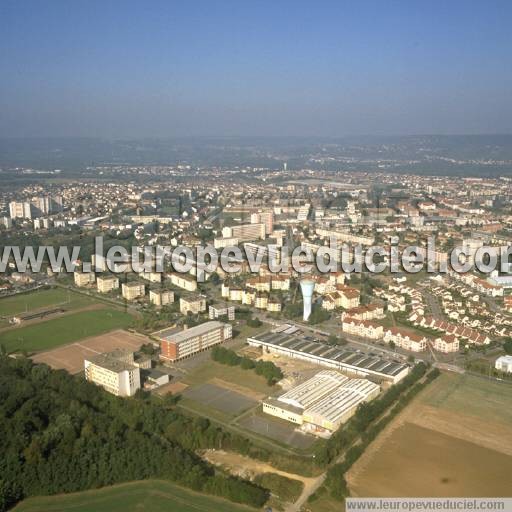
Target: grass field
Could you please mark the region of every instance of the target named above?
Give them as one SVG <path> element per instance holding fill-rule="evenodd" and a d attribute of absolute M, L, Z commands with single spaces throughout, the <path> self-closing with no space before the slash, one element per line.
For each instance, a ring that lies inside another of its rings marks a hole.
<path fill-rule="evenodd" d="M 202 365 L 197 367 L 182 380 L 189 385 L 205 383 L 214 378 L 218 378 L 236 385 L 242 385 L 255 391 L 262 394 L 268 395 L 275 391 L 275 387 L 268 386 L 265 379 L 261 376 L 257 375 L 253 370 L 244 370 L 239 367 L 223 365 L 212 360 Z"/>
<path fill-rule="evenodd" d="M 4 345 L 7 351 L 24 350 L 30 352 L 50 349 L 64 344 L 73 342 L 86 337 L 93 336 L 115 329 L 128 327 L 132 323 L 132 318 L 129 314 L 113 309 L 101 309 L 97 310 L 89 310 L 73 313 L 24 327 L 16 328 L 0 332 L 0 343 Z"/>
<path fill-rule="evenodd" d="M 10 316 L 34 310 L 48 308 L 62 304 L 65 309 L 75 309 L 93 304 L 93 300 L 82 295 L 58 288 L 48 289 L 37 290 L 33 292 L 18 294 L 14 296 L 2 298 L 0 300 L 0 316 Z"/>
<path fill-rule="evenodd" d="M 233 504 L 225 500 L 199 494 L 177 486 L 169 482 L 156 480 L 148 481 L 136 482 L 80 493 L 50 497 L 40 497 L 27 499 L 15 508 L 15 512 L 138 512 L 142 511 L 161 512 L 187 512 L 191 511 L 202 512 L 241 512 L 255 509 Z"/>
<path fill-rule="evenodd" d="M 472 415 L 484 418 L 488 421 L 499 421 L 512 424 L 512 385 L 471 375 L 460 375 L 443 373 L 437 380 L 433 382 L 419 398 L 420 402 L 437 408 L 467 415 Z"/>

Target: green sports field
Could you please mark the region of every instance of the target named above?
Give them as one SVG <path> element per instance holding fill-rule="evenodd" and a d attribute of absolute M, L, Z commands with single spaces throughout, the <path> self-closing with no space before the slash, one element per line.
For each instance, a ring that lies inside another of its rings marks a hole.
<path fill-rule="evenodd" d="M 199 494 L 177 486 L 169 482 L 156 480 L 136 482 L 80 493 L 47 497 L 29 498 L 13 509 L 17 512 L 136 512 L 142 511 L 161 512 L 246 512 L 254 509 L 234 504 L 225 500 Z"/>
<path fill-rule="evenodd" d="M 73 292 L 58 288 L 44 289 L 26 293 L 18 294 L 13 296 L 0 299 L 0 316 L 11 316 L 35 310 L 54 307 L 60 304 L 66 310 L 76 309 L 87 306 L 94 303 L 93 299 L 84 296 Z"/>
<path fill-rule="evenodd" d="M 97 335 L 116 329 L 129 327 L 132 322 L 132 317 L 124 312 L 112 309 L 98 309 L 96 310 L 87 310 L 69 314 L 23 327 L 15 328 L 0 332 L 0 344 L 3 344 L 8 352 L 19 350 L 25 350 L 29 352 L 51 349 L 64 344 L 71 343 L 86 337 Z"/>

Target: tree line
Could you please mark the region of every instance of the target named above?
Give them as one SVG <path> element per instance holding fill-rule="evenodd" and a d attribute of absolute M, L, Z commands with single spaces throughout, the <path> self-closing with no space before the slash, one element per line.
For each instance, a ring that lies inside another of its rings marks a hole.
<path fill-rule="evenodd" d="M 218 442 L 227 448 L 232 444 L 239 450 L 249 450 L 248 441 L 232 437 L 202 420 L 183 419 L 174 409 L 152 398 L 136 399 L 122 399 L 109 394 L 101 388 L 61 370 L 53 370 L 45 365 L 36 365 L 26 358 L 15 359 L 0 355 L 0 507 L 0 511 L 8 510 L 25 497 L 82 491 L 129 481 L 153 478 L 167 479 L 197 491 L 212 494 L 255 507 L 261 507 L 269 497 L 267 490 L 255 484 L 226 474 L 210 465 L 194 453 L 195 446 L 213 445 Z M 177 429 L 182 429 L 185 422 L 190 424 L 189 430 L 174 436 Z"/>
<path fill-rule="evenodd" d="M 270 361 L 257 361 L 245 356 L 240 356 L 233 350 L 217 345 L 212 350 L 211 356 L 214 361 L 231 366 L 239 366 L 245 370 L 254 370 L 257 375 L 263 376 L 266 380 L 269 386 L 273 385 L 284 377 L 280 368 Z"/>

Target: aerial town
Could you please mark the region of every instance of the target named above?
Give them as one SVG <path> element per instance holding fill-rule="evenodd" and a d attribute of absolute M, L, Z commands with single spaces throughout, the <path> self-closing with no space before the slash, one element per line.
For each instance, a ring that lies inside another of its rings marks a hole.
<path fill-rule="evenodd" d="M 0 512 L 512 512 L 512 4 L 511 0 L 277 1 L 2 0 L 0 12 Z"/>
<path fill-rule="evenodd" d="M 393 388 L 422 385 L 444 374 L 512 382 L 512 178 L 477 178 L 353 172 L 325 173 L 306 169 L 289 170 L 285 162 L 282 168 L 193 169 L 180 167 L 123 166 L 94 169 L 109 175 L 99 180 L 57 180 L 5 189 L 0 197 L 2 247 L 81 247 L 72 272 L 43 258 L 39 269 L 32 260 L 23 273 L 14 254 L 3 256 L 4 271 L 0 283 L 0 342 L 3 352 L 15 358 L 24 357 L 88 381 L 119 397 L 163 399 L 185 415 L 198 416 L 275 453 L 308 454 L 323 465 L 338 460 L 337 435 L 360 421 L 369 403 L 377 410 Z M 272 271 L 272 257 L 283 263 L 282 249 L 316 255 L 335 241 L 346 248 L 383 246 L 382 271 L 320 271 L 315 268 Z M 186 272 L 171 258 L 164 259 L 163 266 L 136 271 L 129 265 L 132 255 L 112 262 L 107 249 L 119 244 L 136 252 L 160 246 L 208 247 L 220 256 L 224 248 L 240 248 L 236 271 L 216 267 L 213 271 L 194 258 Z M 399 250 L 412 245 L 426 252 L 428 237 L 435 238 L 434 261 L 439 264 L 450 262 L 450 252 L 459 248 L 467 262 L 473 263 L 480 248 L 511 258 L 486 273 L 476 269 L 458 273 L 448 265 L 438 271 L 391 269 L 391 246 Z M 288 510 L 301 510 L 330 482 L 313 479 L 314 471 L 303 490 L 293 497 L 274 501 Z M 239 477 L 251 474 L 242 457 L 208 447 L 201 454 L 209 463 L 230 467 Z M 94 240 L 101 236 L 107 256 L 95 254 Z M 260 255 L 256 271 L 250 262 Z"/>

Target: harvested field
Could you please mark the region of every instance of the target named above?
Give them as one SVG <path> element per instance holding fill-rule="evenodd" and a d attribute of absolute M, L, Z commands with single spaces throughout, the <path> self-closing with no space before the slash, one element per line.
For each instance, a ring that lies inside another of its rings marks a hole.
<path fill-rule="evenodd" d="M 124 348 L 136 351 L 143 344 L 149 341 L 146 337 L 141 335 L 122 330 L 117 330 L 98 336 L 87 338 L 75 343 L 47 351 L 36 354 L 32 359 L 38 363 L 45 363 L 55 369 L 64 369 L 73 375 L 83 370 L 84 358 L 100 353 L 111 351 L 118 348 Z"/>
<path fill-rule="evenodd" d="M 468 375 L 444 374 L 426 388 L 378 437 L 354 465 L 346 477 L 353 496 L 510 496 L 510 475 L 512 471 L 512 426 L 510 419 L 512 404 L 512 387 L 502 383 Z"/>
<path fill-rule="evenodd" d="M 445 497 L 457 496 L 466 497 L 497 497 L 510 495 L 510 476 L 512 472 L 512 457 L 506 455 L 411 423 L 405 423 L 393 431 L 384 444 L 370 461 L 362 466 L 358 463 L 350 473 L 349 484 L 353 496 L 420 497 L 426 496 Z"/>

